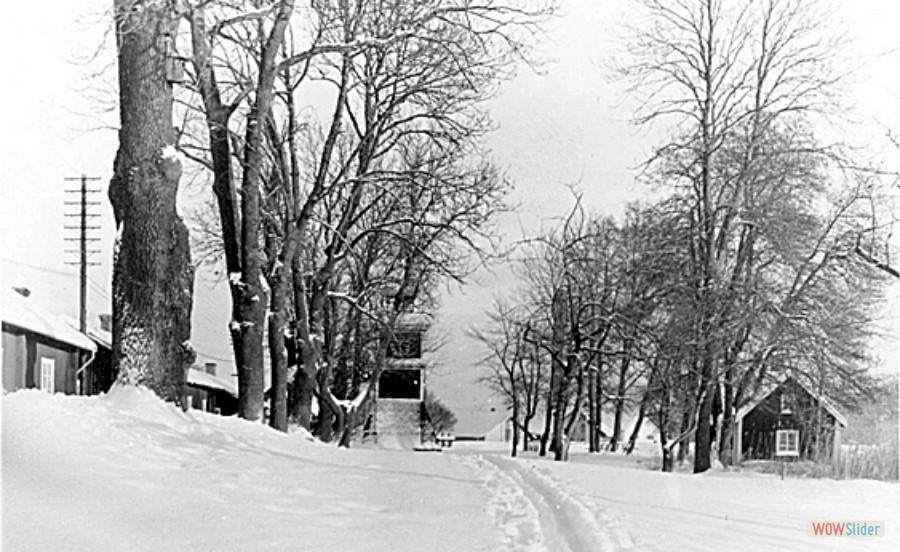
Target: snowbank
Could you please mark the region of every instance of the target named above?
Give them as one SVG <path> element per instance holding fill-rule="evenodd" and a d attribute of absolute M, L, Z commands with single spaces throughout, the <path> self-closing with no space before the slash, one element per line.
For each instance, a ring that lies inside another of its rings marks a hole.
<path fill-rule="evenodd" d="M 261 425 L 194 411 L 185 413 L 138 388 L 117 388 L 105 397 L 51 396 L 38 391 L 22 391 L 3 397 L 2 497 L 3 550 L 133 551 L 312 550 L 490 550 L 499 537 L 483 512 L 488 498 L 480 479 L 462 463 L 443 456 L 371 450 L 342 450 L 308 441 L 302 434 L 283 435 Z"/>

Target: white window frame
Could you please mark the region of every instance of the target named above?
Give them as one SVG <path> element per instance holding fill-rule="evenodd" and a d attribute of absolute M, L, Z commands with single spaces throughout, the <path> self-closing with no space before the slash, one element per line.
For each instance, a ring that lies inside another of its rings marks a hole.
<path fill-rule="evenodd" d="M 55 393 L 55 367 L 56 363 L 54 358 L 46 357 L 40 357 L 40 389 L 50 394 Z"/>
<path fill-rule="evenodd" d="M 785 456 L 798 457 L 799 455 L 799 430 L 793 429 L 782 429 L 780 430 L 776 430 L 776 456 L 781 457 Z"/>

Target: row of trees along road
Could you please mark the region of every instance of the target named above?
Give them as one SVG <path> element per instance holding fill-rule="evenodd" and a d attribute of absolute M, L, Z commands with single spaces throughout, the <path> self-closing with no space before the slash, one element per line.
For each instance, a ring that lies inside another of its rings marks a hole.
<path fill-rule="evenodd" d="M 363 420 L 397 315 L 432 303 L 436 286 L 443 278 L 462 279 L 492 248 L 491 217 L 503 207 L 507 183 L 485 154 L 481 139 L 491 126 L 481 105 L 528 55 L 531 39 L 551 9 L 535 3 L 458 0 L 407 1 L 318 0 L 299 6 L 292 1 L 183 0 L 179 1 L 115 0 L 123 129 L 111 193 L 121 234 L 115 279 L 117 364 L 129 380 L 150 386 L 164 397 L 176 401 L 191 357 L 189 320 L 192 273 L 187 233 L 174 208 L 182 161 L 170 154 L 176 149 L 212 181 L 215 211 L 198 215 L 195 248 L 200 262 L 224 260 L 232 301 L 230 329 L 238 374 L 239 416 L 254 421 L 264 414 L 264 353 L 271 355 L 271 425 L 285 431 L 290 418 L 325 439 L 348 444 Z M 172 68 L 186 61 L 185 81 L 173 86 Z M 315 428 L 312 400 L 321 405 Z"/>
<path fill-rule="evenodd" d="M 639 124 L 663 123 L 670 132 L 643 167 L 642 179 L 658 193 L 655 202 L 629 205 L 622 220 L 587 214 L 578 197 L 572 213 L 551 230 L 525 242 L 518 264 L 523 288 L 515 304 L 497 303 L 488 326 L 474 336 L 488 345 L 492 370 L 485 378 L 508 399 L 514 417 L 514 448 L 521 430 L 527 443 L 538 404 L 548 414 L 541 438 L 542 455 L 548 438 L 557 460 L 566 458 L 570 433 L 579 416 L 588 421 L 590 451 L 601 450 L 600 420 L 604 409 L 614 414 L 608 449 L 623 447 L 623 411 L 637 411 L 636 424 L 624 447 L 630 451 L 643 421 L 649 417 L 659 429 L 664 470 L 671 470 L 676 456 L 684 459 L 689 439 L 695 440 L 694 472 L 707 471 L 715 454 L 727 465 L 735 457 L 731 448 L 736 413 L 776 377 L 791 374 L 824 395 L 850 406 L 872 391 L 875 381 L 868 375 L 870 342 L 891 266 L 883 262 L 890 232 L 886 172 L 857 166 L 841 143 L 825 143 L 817 134 L 837 112 L 841 79 L 832 64 L 840 43 L 826 40 L 815 3 L 798 0 L 747 3 L 710 0 L 671 3 L 647 0 L 641 27 L 632 30 L 632 62 L 621 70 L 642 106 L 635 118 Z"/>

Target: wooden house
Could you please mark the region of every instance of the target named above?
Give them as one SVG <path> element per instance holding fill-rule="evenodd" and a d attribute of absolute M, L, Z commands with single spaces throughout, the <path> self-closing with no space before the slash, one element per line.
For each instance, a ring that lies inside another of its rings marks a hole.
<path fill-rule="evenodd" d="M 4 392 L 12 392 L 20 389 L 37 388 L 52 393 L 94 395 L 108 392 L 117 378 L 112 366 L 112 340 L 108 315 L 101 317 L 100 328 L 90 328 L 86 335 L 73 328 L 64 318 L 51 313 L 29 299 L 30 293 L 25 289 L 3 288 L 0 315 L 2 322 L 2 379 Z M 215 375 L 215 364 L 207 364 L 204 368 L 192 367 L 187 375 L 185 392 L 193 408 L 225 415 L 235 414 L 237 410 L 237 391 L 234 384 Z"/>
<path fill-rule="evenodd" d="M 27 289 L 20 288 L 14 289 L 3 287 L 0 308 L 2 323 L 3 364 L 2 368 L 3 391 L 8 392 L 28 388 L 39 388 L 51 393 L 77 394 L 80 390 L 78 380 L 88 364 L 93 358 L 97 350 L 96 343 L 70 326 L 62 318 L 43 309 L 28 299 L 29 293 Z"/>
<path fill-rule="evenodd" d="M 776 459 L 776 449 L 785 448 L 785 443 L 776 442 L 777 434 L 784 434 L 790 438 L 787 444 L 788 448 L 792 448 L 791 455 L 804 459 L 836 458 L 840 450 L 842 430 L 847 427 L 847 419 L 830 400 L 814 391 L 808 384 L 797 378 L 788 377 L 781 380 L 758 398 L 739 410 L 736 416 L 736 451 L 740 452 L 739 461 L 745 460 Z"/>

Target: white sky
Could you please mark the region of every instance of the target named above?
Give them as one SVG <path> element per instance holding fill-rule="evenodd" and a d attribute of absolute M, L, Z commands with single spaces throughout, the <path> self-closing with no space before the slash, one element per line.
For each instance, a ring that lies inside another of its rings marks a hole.
<path fill-rule="evenodd" d="M 58 306 L 74 314 L 77 308 L 77 282 L 73 268 L 64 265 L 63 217 L 66 185 L 62 178 L 84 174 L 100 177 L 102 219 L 100 266 L 91 270 L 93 302 L 101 302 L 109 290 L 113 220 L 105 195 L 116 149 L 116 113 L 98 113 L 97 90 L 113 90 L 114 70 L 108 69 L 99 79 L 91 74 L 110 60 L 110 48 L 94 64 L 81 64 L 103 41 L 109 26 L 102 14 L 112 6 L 112 0 L 46 0 L 34 3 L 18 2 L 4 10 L 1 32 L 4 112 L 0 161 L 0 253 L 8 275 L 4 285 L 18 284 L 15 267 L 30 265 L 55 271 L 56 281 L 69 281 L 70 305 L 57 298 Z M 653 146 L 652 134 L 629 126 L 630 109 L 619 85 L 609 81 L 603 64 L 613 55 L 623 55 L 617 39 L 619 21 L 628 20 L 627 2 L 563 0 L 560 16 L 552 22 L 541 48 L 551 61 L 538 73 L 523 67 L 489 108 L 499 128 L 489 141 L 495 156 L 517 186 L 512 198 L 522 206 L 519 214 L 499 221 L 511 241 L 519 237 L 521 228 L 534 229 L 544 220 L 565 213 L 572 203 L 566 185 L 577 185 L 584 193 L 588 209 L 616 213 L 626 200 L 638 198 L 646 192 L 633 182 L 633 169 Z M 843 53 L 858 69 L 848 93 L 863 124 L 847 135 L 877 152 L 885 152 L 884 128 L 900 133 L 900 4 L 889 0 L 836 1 L 839 18 L 853 40 Z M 443 354 L 446 364 L 430 381 L 464 422 L 490 416 L 486 392 L 473 383 L 477 373 L 471 366 L 481 354 L 462 334 L 465 327 L 480 320 L 482 311 L 496 291 L 510 285 L 509 275 L 500 270 L 495 277 L 487 274 L 463 290 L 451 289 L 441 314 L 449 342 Z M 229 311 L 227 290 L 197 281 L 194 345 L 206 356 L 230 358 L 226 327 Z M 900 359 L 897 343 L 883 347 L 886 359 Z M 897 152 L 890 152 L 892 167 L 900 167 Z"/>

